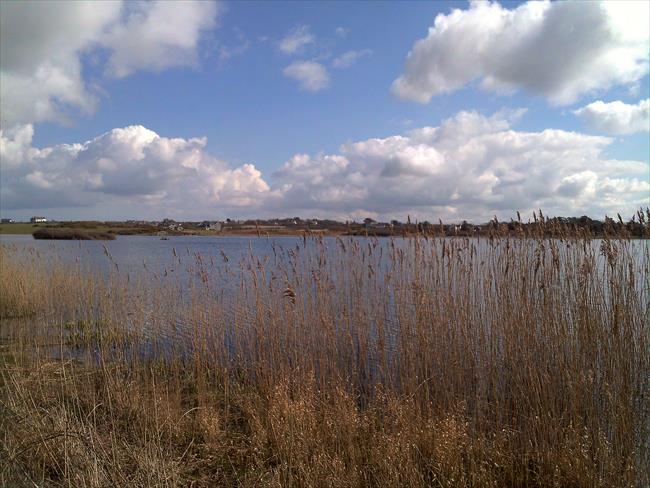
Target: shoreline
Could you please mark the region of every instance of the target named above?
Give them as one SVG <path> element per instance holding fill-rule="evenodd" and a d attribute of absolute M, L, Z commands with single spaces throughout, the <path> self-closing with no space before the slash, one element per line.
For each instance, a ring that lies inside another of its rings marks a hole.
<path fill-rule="evenodd" d="M 165 238 L 183 236 L 218 237 L 303 237 L 412 237 L 416 236 L 429 237 L 491 238 L 498 237 L 536 237 L 560 238 L 564 237 L 650 239 L 650 225 L 639 211 L 639 221 L 631 220 L 627 223 L 620 219 L 616 221 L 606 218 L 604 222 L 582 218 L 541 218 L 525 223 L 520 221 L 500 222 L 496 220 L 478 225 L 466 223 L 460 224 L 403 223 L 395 221 L 389 223 L 348 223 L 320 220 L 294 222 L 290 225 L 273 220 L 251 225 L 251 221 L 241 222 L 229 222 L 215 228 L 206 228 L 194 222 L 164 223 L 145 223 L 82 221 L 35 223 L 0 223 L 0 235 L 41 235 L 34 238 L 55 238 L 59 235 L 67 239 L 84 239 L 97 238 L 112 239 L 121 235 L 138 235 Z"/>

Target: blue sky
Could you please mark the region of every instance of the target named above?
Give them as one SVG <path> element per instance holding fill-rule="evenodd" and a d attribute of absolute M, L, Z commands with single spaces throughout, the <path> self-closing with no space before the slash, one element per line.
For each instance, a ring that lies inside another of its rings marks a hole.
<path fill-rule="evenodd" d="M 390 94 L 390 86 L 403 67 L 405 55 L 416 39 L 423 36 L 437 13 L 455 6 L 466 6 L 465 2 L 436 3 L 418 2 L 339 3 L 335 2 L 233 2 L 227 4 L 218 26 L 204 42 L 201 65 L 196 68 L 171 69 L 162 73 L 141 72 L 127 78 L 101 82 L 107 96 L 92 115 L 78 118 L 72 128 L 50 123 L 37 133 L 33 142 L 39 146 L 89 139 L 114 127 L 141 124 L 163 135 L 183 137 L 208 136 L 208 150 L 234 162 L 254 162 L 264 169 L 274 169 L 296 152 L 335 151 L 344 141 L 391 135 L 409 127 L 403 122 L 411 120 L 413 125 L 430 125 L 463 109 L 484 108 L 491 112 L 505 104 L 496 97 L 490 100 L 470 89 L 427 106 L 400 101 Z M 282 69 L 294 59 L 318 57 L 326 62 L 347 51 L 372 49 L 374 54 L 364 58 L 353 68 L 332 73 L 331 87 L 316 93 L 298 90 L 295 82 L 283 76 Z M 297 26 L 308 26 L 317 41 L 304 49 L 304 56 L 290 56 L 279 51 L 276 44 Z M 219 47 L 235 48 L 248 45 L 244 52 L 222 61 L 219 57 Z M 102 67 L 85 66 L 89 78 L 101 78 Z M 337 35 L 336 28 L 346 29 L 346 36 Z M 255 134 L 255 144 L 250 144 L 251 134 Z"/>
<path fill-rule="evenodd" d="M 81 2 L 61 3 L 54 12 L 43 11 L 42 4 L 2 6 L 0 17 L 16 30 L 3 29 L 2 48 L 2 215 L 24 217 L 36 212 L 59 218 L 141 218 L 304 214 L 348 218 L 370 215 L 386 218 L 412 214 L 428 218 L 484 218 L 542 207 L 561 214 L 600 214 L 617 210 L 630 213 L 648 201 L 648 59 L 648 25 L 639 15 L 639 1 L 613 13 L 605 4 L 580 10 L 556 4 L 437 2 L 297 2 L 167 3 L 163 12 L 156 3 L 126 4 L 104 2 L 105 12 L 80 11 Z M 423 140 L 418 130 L 446 125 L 455 134 Z M 26 48 L 18 31 L 21 22 L 43 33 Z M 69 37 L 66 31 L 77 23 L 89 32 Z M 616 30 L 622 25 L 634 33 L 621 40 Z M 62 75 L 42 77 L 43 70 L 60 68 Z M 482 144 L 479 156 L 466 161 L 466 154 Z M 535 185 L 549 186 L 548 191 L 530 192 Z M 401 90 L 393 84 L 401 77 L 406 81 Z M 170 23 L 170 35 L 157 31 Z M 292 72 L 290 65 L 308 63 Z M 377 148 L 367 141 L 382 141 Z"/>

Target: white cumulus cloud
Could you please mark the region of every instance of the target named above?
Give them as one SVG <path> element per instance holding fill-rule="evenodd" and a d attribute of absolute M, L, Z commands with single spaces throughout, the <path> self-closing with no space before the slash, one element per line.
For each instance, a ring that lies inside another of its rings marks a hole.
<path fill-rule="evenodd" d="M 160 0 L 149 3 L 126 3 L 127 19 L 114 26 L 102 39 L 103 45 L 112 51 L 108 63 L 107 69 L 110 74 L 117 77 L 123 77 L 139 70 L 159 71 L 174 66 L 191 66 L 197 63 L 197 48 L 201 34 L 214 26 L 217 12 L 217 3 L 198 0 L 175 1 Z"/>
<path fill-rule="evenodd" d="M 392 91 L 399 97 L 427 104 L 433 96 L 455 91 L 476 80 L 487 90 L 505 94 L 520 89 L 545 96 L 552 104 L 569 104 L 584 94 L 618 85 L 634 85 L 649 72 L 650 3 L 642 1 L 582 2 L 530 1 L 510 10 L 495 2 L 473 1 L 467 10 L 455 9 L 447 15 L 439 13 L 426 37 L 415 43 L 407 58 L 404 73 L 393 82 Z"/>
<path fill-rule="evenodd" d="M 287 66 L 283 71 L 284 75 L 297 81 L 301 89 L 309 91 L 318 91 L 329 87 L 330 78 L 326 68 L 322 64 L 312 61 L 296 61 Z"/>
<path fill-rule="evenodd" d="M 421 219 L 454 218 L 486 220 L 495 215 L 510 217 L 516 211 L 529 212 L 541 208 L 553 215 L 587 215 L 602 217 L 606 213 L 632 214 L 640 205 L 647 205 L 649 166 L 645 162 L 612 160 L 604 157 L 603 151 L 613 141 L 609 138 L 551 129 L 538 132 L 513 131 L 512 123 L 521 115 L 521 111 L 504 111 L 489 117 L 473 112 L 461 112 L 437 126 L 415 129 L 407 134 L 348 143 L 342 146 L 339 154 L 295 155 L 277 172 L 274 188 L 282 192 L 281 206 L 306 215 L 333 215 L 342 218 L 366 215 L 403 218 L 407 214 Z"/>
<path fill-rule="evenodd" d="M 596 101 L 574 111 L 574 114 L 578 116 L 588 127 L 607 134 L 618 135 L 623 135 L 644 132 L 650 132 L 650 99 L 641 100 L 636 104 L 627 104 L 621 101 L 615 101 L 607 103 L 600 100 Z"/>
<path fill-rule="evenodd" d="M 206 138 L 165 138 L 142 126 L 132 126 L 114 129 L 84 143 L 62 144 L 45 148 L 32 148 L 33 128 L 29 125 L 15 127 L 10 132 L 0 131 L 0 154 L 2 177 L 0 184 L 1 207 L 5 211 L 16 209 L 39 209 L 77 207 L 92 207 L 97 212 L 105 213 L 107 208 L 123 205 L 151 215 L 163 212 L 201 217 L 195 211 L 208 213 L 213 208 L 228 209 L 244 207 L 252 211 L 270 192 L 270 188 L 254 165 L 248 164 L 233 168 L 205 151 Z"/>
<path fill-rule="evenodd" d="M 97 91 L 83 77 L 82 62 L 84 56 L 107 53 L 108 58 L 106 69 L 113 76 L 124 76 L 138 70 L 160 70 L 174 66 L 190 65 L 196 63 L 198 43 L 203 32 L 214 25 L 219 10 L 213 2 L 183 2 L 175 1 L 129 2 L 114 1 L 100 2 L 67 1 L 47 2 L 26 0 L 19 2 L 3 2 L 0 18 L 0 111 L 2 115 L 1 125 L 6 128 L 16 124 L 26 124 L 44 121 L 66 121 L 71 109 L 89 113 L 93 111 L 98 101 Z"/>

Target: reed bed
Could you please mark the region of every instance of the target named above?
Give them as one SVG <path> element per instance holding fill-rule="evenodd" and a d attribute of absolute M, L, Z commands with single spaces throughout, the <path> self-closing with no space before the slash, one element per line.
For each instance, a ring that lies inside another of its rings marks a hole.
<path fill-rule="evenodd" d="M 1 373 L 0 386 L 0 484 L 4 486 L 221 486 L 372 487 L 397 486 L 473 487 L 642 487 L 650 484 L 650 414 L 649 255 L 646 243 L 613 232 L 597 241 L 583 231 L 559 227 L 545 228 L 543 215 L 537 228 L 517 236 L 501 231 L 497 222 L 489 239 L 439 238 L 432 233 L 396 239 L 307 238 L 273 245 L 266 257 L 250 253 L 239 260 L 225 254 L 201 255 L 175 248 L 164 266 L 125 272 L 105 248 L 107 269 L 100 271 L 34 251 L 2 246 L 0 253 Z"/>

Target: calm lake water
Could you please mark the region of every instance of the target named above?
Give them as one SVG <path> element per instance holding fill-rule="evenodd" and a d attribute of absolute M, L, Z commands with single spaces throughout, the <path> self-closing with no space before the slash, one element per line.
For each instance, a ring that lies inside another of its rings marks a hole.
<path fill-rule="evenodd" d="M 86 271 L 97 272 L 106 276 L 116 273 L 130 282 L 144 284 L 152 289 L 172 282 L 184 290 L 201 280 L 226 295 L 240 287 L 248 288 L 251 281 L 286 282 L 292 270 L 302 269 L 302 273 L 319 273 L 324 270 L 334 286 L 350 281 L 353 269 L 371 271 L 375 277 L 359 281 L 361 288 L 377 286 L 399 259 L 403 286 L 409 286 L 410 278 L 423 269 L 414 258 L 416 252 L 444 254 L 440 239 L 336 237 L 310 238 L 314 245 L 304 246 L 303 237 L 174 236 L 166 240 L 153 236 L 119 236 L 111 241 L 35 240 L 31 235 L 0 235 L 0 242 L 19 254 L 31 252 L 37 254 L 41 263 L 70 262 Z M 482 264 L 500 261 L 512 251 L 512 246 L 519 246 L 518 259 L 527 259 L 521 266 L 531 272 L 541 244 L 533 239 L 503 239 L 492 242 L 486 238 L 444 238 L 443 244 L 449 249 L 455 246 L 453 274 L 445 278 L 450 289 L 456 289 L 457 283 L 467 281 L 469 273 L 477 287 L 491 275 L 482 274 Z M 587 246 L 596 271 L 592 276 L 603 285 L 612 280 L 602 248 L 603 241 L 595 239 L 590 241 L 556 241 L 566 273 L 579 269 L 585 253 L 577 247 Z M 641 303 L 650 299 L 650 284 L 648 240 L 633 240 L 614 243 L 630 258 L 622 267 L 632 272 Z M 546 261 L 553 259 L 547 242 L 543 246 Z M 294 282 L 310 283 L 314 281 L 298 277 Z M 604 294 L 608 294 L 607 286 L 602 286 Z M 357 252 L 340 252 L 354 248 Z M 495 270 L 506 268 L 497 264 Z M 445 268 L 444 256 L 440 263 Z"/>
<path fill-rule="evenodd" d="M 156 273 L 173 270 L 177 272 L 191 271 L 198 255 L 215 266 L 220 264 L 226 267 L 238 267 L 243 260 L 253 258 L 272 266 L 271 257 L 286 256 L 294 249 L 302 244 L 303 238 L 292 236 L 255 237 L 243 236 L 173 236 L 166 240 L 153 236 L 119 236 L 111 241 L 35 240 L 31 235 L 0 235 L 0 243 L 17 249 L 33 250 L 44 256 L 55 256 L 65 262 L 78 263 L 97 270 L 119 270 L 120 274 L 140 273 L 143 269 Z M 335 252 L 338 242 L 355 243 L 359 246 L 386 249 L 391 245 L 408 250 L 411 239 L 387 238 L 344 237 L 339 240 L 334 237 L 325 237 L 322 241 L 329 252 Z M 628 243 L 632 254 L 639 265 L 639 272 L 648 258 L 649 240 L 638 240 Z M 475 244 L 478 254 L 488 249 L 488 238 L 469 238 Z M 598 251 L 602 241 L 594 238 L 591 242 L 600 261 L 604 260 Z M 536 241 L 530 240 L 532 252 Z M 449 242 L 457 238 L 444 238 Z"/>
<path fill-rule="evenodd" d="M 55 255 L 66 261 L 74 262 L 78 260 L 97 269 L 110 269 L 113 263 L 106 257 L 105 249 L 109 252 L 113 262 L 118 264 L 120 272 L 129 273 L 138 272 L 146 266 L 153 271 L 162 271 L 177 264 L 174 253 L 178 256 L 194 258 L 197 254 L 220 262 L 224 262 L 224 254 L 232 262 L 236 263 L 246 256 L 253 255 L 259 257 L 267 256 L 273 253 L 273 245 L 286 249 L 294 247 L 303 239 L 299 237 L 275 237 L 271 238 L 241 237 L 172 236 L 167 240 L 154 236 L 118 236 L 115 240 L 105 241 L 36 240 L 31 235 L 0 235 L 0 244 L 7 244 L 22 248 L 30 248 L 45 254 Z"/>

